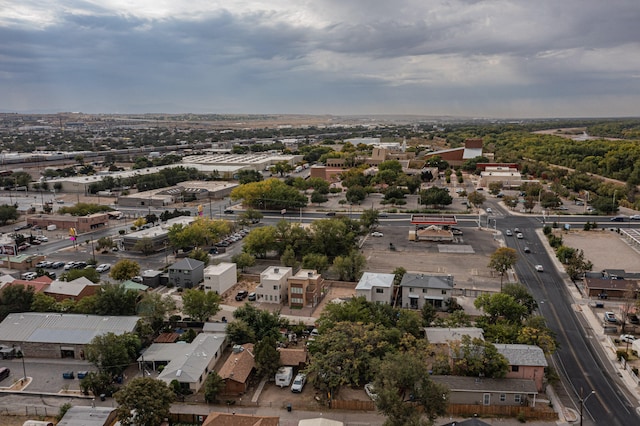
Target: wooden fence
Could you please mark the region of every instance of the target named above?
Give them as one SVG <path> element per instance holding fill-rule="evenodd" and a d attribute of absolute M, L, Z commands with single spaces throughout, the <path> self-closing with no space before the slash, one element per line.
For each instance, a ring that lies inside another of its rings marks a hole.
<path fill-rule="evenodd" d="M 373 401 L 347 400 L 336 400 L 331 400 L 330 409 L 339 409 L 359 411 L 376 411 L 375 405 Z"/>
<path fill-rule="evenodd" d="M 447 414 L 455 416 L 470 417 L 509 417 L 514 418 L 518 416 L 522 413 L 527 420 L 535 420 L 550 421 L 558 419 L 558 414 L 549 407 L 545 406 L 534 407 L 524 406 L 473 405 L 457 404 L 449 404 L 447 410 Z"/>

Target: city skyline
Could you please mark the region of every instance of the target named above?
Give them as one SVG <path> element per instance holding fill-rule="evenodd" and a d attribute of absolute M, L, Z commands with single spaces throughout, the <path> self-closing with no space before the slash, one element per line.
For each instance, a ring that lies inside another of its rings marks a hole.
<path fill-rule="evenodd" d="M 3 100 L 0 112 L 40 112 L 79 111 L 87 113 L 182 113 L 379 114 L 444 115 L 474 117 L 607 117 L 636 115 L 640 92 L 640 33 L 636 30 L 640 9 L 632 0 L 601 2 L 596 0 L 486 1 L 479 0 L 323 1 L 199 1 L 141 0 L 131 4 L 117 0 L 41 2 L 34 0 L 0 0 L 0 92 Z"/>

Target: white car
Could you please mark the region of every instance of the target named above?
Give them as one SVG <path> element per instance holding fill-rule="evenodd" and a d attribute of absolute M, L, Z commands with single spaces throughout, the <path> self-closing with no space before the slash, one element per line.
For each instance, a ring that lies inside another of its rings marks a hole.
<path fill-rule="evenodd" d="M 629 219 L 632 220 L 640 220 L 640 215 L 637 214 L 629 216 Z"/>
<path fill-rule="evenodd" d="M 372 383 L 366 383 L 364 387 L 366 393 L 374 402 L 377 398 L 377 394 L 376 394 Z"/>
<path fill-rule="evenodd" d="M 110 265 L 108 264 L 100 264 L 100 265 L 96 267 L 96 271 L 100 273 L 106 272 L 110 270 Z"/>
<path fill-rule="evenodd" d="M 515 236 L 519 239 L 523 239 L 524 237 L 522 233 L 519 233 Z"/>
<path fill-rule="evenodd" d="M 486 211 L 486 213 L 490 214 L 492 213 L 492 209 L 491 208 L 487 208 Z"/>
<path fill-rule="evenodd" d="M 376 237 L 382 237 L 385 235 L 381 232 L 376 231 L 376 232 L 371 233 L 371 236 Z"/>
<path fill-rule="evenodd" d="M 302 373 L 300 373 L 296 375 L 296 376 L 291 387 L 291 392 L 298 393 L 302 392 L 302 390 L 306 382 L 306 375 Z"/>
<path fill-rule="evenodd" d="M 34 237 L 38 240 L 42 242 L 47 242 L 49 241 L 48 237 L 47 237 L 43 235 L 40 236 Z"/>
<path fill-rule="evenodd" d="M 513 234 L 511 230 L 506 230 L 505 234 L 507 235 L 505 236 L 513 236 Z"/>
<path fill-rule="evenodd" d="M 620 340 L 621 342 L 632 343 L 636 340 L 635 336 L 629 334 L 625 334 L 620 336 Z"/>
<path fill-rule="evenodd" d="M 539 264 L 537 265 L 535 265 L 535 270 L 539 272 L 543 272 L 544 270 L 543 266 Z"/>

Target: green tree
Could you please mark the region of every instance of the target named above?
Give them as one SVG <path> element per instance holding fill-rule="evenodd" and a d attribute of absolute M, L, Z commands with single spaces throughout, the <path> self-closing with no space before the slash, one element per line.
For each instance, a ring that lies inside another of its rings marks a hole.
<path fill-rule="evenodd" d="M 256 365 L 257 375 L 259 377 L 273 377 L 276 373 L 281 364 L 280 363 L 280 353 L 276 348 L 277 343 L 273 336 L 269 336 L 264 339 L 257 342 L 254 349 L 254 356 Z"/>
<path fill-rule="evenodd" d="M 241 214 L 240 213 L 240 218 L 241 220 L 245 220 L 248 224 L 255 224 L 259 222 L 264 216 L 260 211 L 253 209 L 250 208 Z"/>
<path fill-rule="evenodd" d="M 109 276 L 115 280 L 119 281 L 123 281 L 128 280 L 135 276 L 139 275 L 140 271 L 140 265 L 135 261 L 127 259 L 122 259 L 112 266 L 110 270 Z"/>
<path fill-rule="evenodd" d="M 80 385 L 81 390 L 85 393 L 92 392 L 94 396 L 98 396 L 106 393 L 112 390 L 113 386 L 113 377 L 106 373 L 94 372 L 90 372 L 81 380 Z"/>
<path fill-rule="evenodd" d="M 377 370 L 373 384 L 376 395 L 375 403 L 378 410 L 388 417 L 385 425 L 393 426 L 416 425 L 424 424 L 421 419 L 423 415 L 427 417 L 430 425 L 439 416 L 446 414 L 449 390 L 444 386 L 433 382 L 430 377 L 429 367 L 421 354 L 401 352 L 388 354 Z"/>
<path fill-rule="evenodd" d="M 215 315 L 220 309 L 220 296 L 212 291 L 206 292 L 196 289 L 187 289 L 182 293 L 183 307 L 183 312 L 198 321 L 207 321 L 209 317 Z"/>
<path fill-rule="evenodd" d="M 496 195 L 502 191 L 503 187 L 503 182 L 501 181 L 492 181 L 494 182 L 489 182 L 488 187 L 490 194 L 495 195 Z"/>
<path fill-rule="evenodd" d="M 453 374 L 458 375 L 476 377 L 482 376 L 490 378 L 504 378 L 507 373 L 509 364 L 506 358 L 498 352 L 494 345 L 481 339 L 477 338 L 472 339 L 466 335 L 462 337 L 459 346 L 455 346 L 452 351 L 453 363 Z"/>
<path fill-rule="evenodd" d="M 219 376 L 217 372 L 211 371 L 207 376 L 204 385 L 204 397 L 206 402 L 209 403 L 216 402 L 219 394 L 224 390 L 225 384 L 223 379 Z"/>
<path fill-rule="evenodd" d="M 296 258 L 295 253 L 292 247 L 287 247 L 284 252 L 280 259 L 280 261 L 283 265 L 288 267 L 297 268 L 298 264 L 298 262 Z"/>
<path fill-rule="evenodd" d="M 348 188 L 346 192 L 345 197 L 347 201 L 353 204 L 358 204 L 366 198 L 367 194 L 366 190 L 361 186 L 355 185 Z"/>
<path fill-rule="evenodd" d="M 258 182 L 263 180 L 263 176 L 259 171 L 255 170 L 242 170 L 237 173 L 239 183 L 242 185 L 243 184 L 254 182 Z"/>
<path fill-rule="evenodd" d="M 517 260 L 517 253 L 515 249 L 507 247 L 500 247 L 492 254 L 489 262 L 488 267 L 494 270 L 500 274 L 500 280 L 501 292 L 502 290 L 502 285 L 504 276 L 509 269 L 511 269 Z"/>
<path fill-rule="evenodd" d="M 135 315 L 136 311 L 136 304 L 138 296 L 137 291 L 129 289 L 120 284 L 103 284 L 98 292 L 94 307 L 96 315 Z"/>
<path fill-rule="evenodd" d="M 56 299 L 43 293 L 35 293 L 33 297 L 33 301 L 31 305 L 31 311 L 36 312 L 55 312 L 57 307 Z"/>
<path fill-rule="evenodd" d="M 0 206 L 0 226 L 4 226 L 10 221 L 16 221 L 19 217 L 16 206 L 10 206 L 5 204 Z"/>
<path fill-rule="evenodd" d="M 228 324 L 226 329 L 226 333 L 230 341 L 235 344 L 239 344 L 252 343 L 256 342 L 256 335 L 253 329 L 249 325 L 246 321 L 239 319 Z"/>
<path fill-rule="evenodd" d="M 255 336 L 256 341 L 260 341 L 268 337 L 271 337 L 276 340 L 279 340 L 281 336 L 280 329 L 287 326 L 288 322 L 280 317 L 278 312 L 271 312 L 267 310 L 260 310 L 249 304 L 245 304 L 234 311 L 233 315 L 236 320 L 243 320 L 249 327 Z"/>
<path fill-rule="evenodd" d="M 255 229 L 244 238 L 243 249 L 245 252 L 261 258 L 265 258 L 268 252 L 274 249 L 276 242 L 276 237 L 275 228 L 272 226 L 263 226 Z"/>
<path fill-rule="evenodd" d="M 231 260 L 237 265 L 241 272 L 245 272 L 246 268 L 255 265 L 256 261 L 255 257 L 253 255 L 246 252 L 242 252 L 233 256 Z"/>
<path fill-rule="evenodd" d="M 435 187 L 435 186 L 428 189 L 424 190 L 420 192 L 420 203 L 424 205 L 431 205 L 435 207 L 440 207 L 444 206 L 449 205 L 453 202 L 453 199 L 447 190 L 443 188 Z"/>
<path fill-rule="evenodd" d="M 474 191 L 467 195 L 468 202 L 475 206 L 477 208 L 481 207 L 484 202 L 486 201 L 486 197 L 478 191 Z"/>
<path fill-rule="evenodd" d="M 93 338 L 89 344 L 85 346 L 85 352 L 87 360 L 95 365 L 100 372 L 110 375 L 112 378 L 121 374 L 137 356 L 141 346 L 138 336 L 132 333 L 126 333 L 119 335 L 111 332 L 99 335 Z"/>
<path fill-rule="evenodd" d="M 527 316 L 531 316 L 538 307 L 537 303 L 535 299 L 524 285 L 516 283 L 507 283 L 503 289 L 503 293 L 512 296 L 515 301 L 523 306 L 527 307 Z"/>
<path fill-rule="evenodd" d="M 317 272 L 321 274 L 327 270 L 329 263 L 327 256 L 323 254 L 314 253 L 310 253 L 305 255 L 302 260 L 302 264 L 303 268 L 316 270 Z"/>
<path fill-rule="evenodd" d="M 506 322 L 514 324 L 520 324 L 521 320 L 526 317 L 528 308 L 521 304 L 510 295 L 503 293 L 495 294 L 481 294 L 474 302 L 474 306 L 478 309 L 482 309 L 486 315 L 486 319 L 489 324 L 496 324 L 499 318 L 503 318 Z"/>
<path fill-rule="evenodd" d="M 0 291 L 0 320 L 3 320 L 9 313 L 24 312 L 28 312 L 34 300 L 34 288 L 31 286 L 26 287 L 20 284 L 17 285 L 7 286 Z"/>
<path fill-rule="evenodd" d="M 313 191 L 310 198 L 310 201 L 315 204 L 319 204 L 324 203 L 328 201 L 328 197 L 324 194 L 321 193 L 317 191 Z"/>
<path fill-rule="evenodd" d="M 146 292 L 139 301 L 136 308 L 137 314 L 148 320 L 153 330 L 159 331 L 168 315 L 176 310 L 176 304 L 173 298 L 169 295 L 163 296 L 157 293 Z"/>
<path fill-rule="evenodd" d="M 433 304 L 429 303 L 425 303 L 421 311 L 422 320 L 425 327 L 429 327 L 437 317 L 437 312 Z"/>
<path fill-rule="evenodd" d="M 339 274 L 340 280 L 347 281 L 355 281 L 359 279 L 366 265 L 366 258 L 355 249 L 345 256 L 338 256 L 334 259 L 333 266 L 334 270 Z"/>
<path fill-rule="evenodd" d="M 134 245 L 132 249 L 133 251 L 137 251 L 142 253 L 143 255 L 147 256 L 154 253 L 155 251 L 152 239 L 149 237 L 143 237 L 138 240 Z"/>
<path fill-rule="evenodd" d="M 205 267 L 209 264 L 210 260 L 210 258 L 208 252 L 200 248 L 195 248 L 197 249 L 192 250 L 188 255 L 189 258 L 197 260 L 203 262 Z"/>
<path fill-rule="evenodd" d="M 373 208 L 371 209 L 365 209 L 362 213 L 360 217 L 360 221 L 361 225 L 364 229 L 368 230 L 373 228 L 379 224 L 379 212 Z"/>
<path fill-rule="evenodd" d="M 148 377 L 138 377 L 133 379 L 113 396 L 118 404 L 117 412 L 119 421 L 124 426 L 160 425 L 169 415 L 171 403 L 175 400 L 175 395 L 169 387 L 164 381 L 159 380 Z"/>
<path fill-rule="evenodd" d="M 100 282 L 101 278 L 99 273 L 93 268 L 87 269 L 72 269 L 61 274 L 60 277 L 61 280 L 69 281 L 69 282 L 77 279 L 81 277 L 84 277 L 90 280 L 91 282 L 96 283 Z"/>

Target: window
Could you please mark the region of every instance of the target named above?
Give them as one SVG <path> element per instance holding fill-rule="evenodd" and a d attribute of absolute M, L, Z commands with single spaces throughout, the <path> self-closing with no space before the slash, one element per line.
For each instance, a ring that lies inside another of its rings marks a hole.
<path fill-rule="evenodd" d="M 515 394 L 514 396 L 514 400 L 516 403 L 520 403 L 522 402 L 522 398 L 521 394 Z"/>
<path fill-rule="evenodd" d="M 447 290 L 443 290 L 445 289 L 441 290 L 441 294 L 446 295 L 447 295 Z"/>
<path fill-rule="evenodd" d="M 488 393 L 484 393 L 483 396 L 483 405 L 490 405 L 490 396 L 492 396 Z"/>
<path fill-rule="evenodd" d="M 519 370 L 519 366 L 515 365 L 511 366 L 511 371 L 514 372 L 518 372 Z"/>
<path fill-rule="evenodd" d="M 505 402 L 506 400 L 506 394 L 500 394 L 499 400 L 502 402 Z"/>
<path fill-rule="evenodd" d="M 273 288 L 273 290 L 278 290 L 279 288 L 279 286 L 278 285 L 274 285 Z"/>
<path fill-rule="evenodd" d="M 376 293 L 379 294 L 384 294 L 384 289 L 378 288 L 376 288 Z"/>
<path fill-rule="evenodd" d="M 303 304 L 303 299 L 301 298 L 293 298 L 292 296 L 291 301 L 291 303 L 294 304 Z"/>
<path fill-rule="evenodd" d="M 303 289 L 300 287 L 291 287 L 291 293 L 294 294 L 301 294 L 303 293 Z"/>
<path fill-rule="evenodd" d="M 422 293 L 427 293 L 428 291 L 428 289 L 424 288 L 422 289 Z"/>

